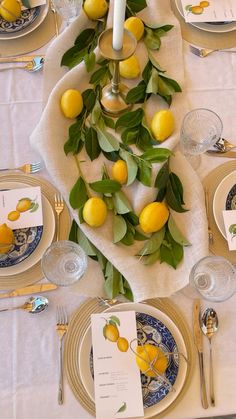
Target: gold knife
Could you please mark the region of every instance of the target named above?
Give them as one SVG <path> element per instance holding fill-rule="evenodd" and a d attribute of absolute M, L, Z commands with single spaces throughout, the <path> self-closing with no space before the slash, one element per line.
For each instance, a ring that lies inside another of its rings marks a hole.
<path fill-rule="evenodd" d="M 202 332 L 200 326 L 200 301 L 201 300 L 198 299 L 194 300 L 193 311 L 193 324 L 194 338 L 195 344 L 197 348 L 199 361 L 200 375 L 200 382 L 201 400 L 203 408 L 207 409 L 208 407 L 205 378 L 204 370 L 203 353 Z"/>
<path fill-rule="evenodd" d="M 6 298 L 19 296 L 31 294 L 44 292 L 53 290 L 59 287 L 56 286 L 58 285 L 50 284 L 38 284 L 30 286 L 29 286 L 11 291 L 7 293 L 0 293 L 0 299 L 2 298 Z"/>
<path fill-rule="evenodd" d="M 236 151 L 232 151 L 222 152 L 218 151 L 208 150 L 207 153 L 210 156 L 219 157 L 232 158 L 236 158 Z"/>
<path fill-rule="evenodd" d="M 41 57 L 43 58 L 46 56 L 42 55 L 34 55 L 30 56 L 26 56 L 12 57 L 11 56 L 7 57 L 1 57 L 0 55 L 0 63 L 4 63 L 19 62 L 29 62 L 33 60 L 33 59 L 37 57 Z"/>

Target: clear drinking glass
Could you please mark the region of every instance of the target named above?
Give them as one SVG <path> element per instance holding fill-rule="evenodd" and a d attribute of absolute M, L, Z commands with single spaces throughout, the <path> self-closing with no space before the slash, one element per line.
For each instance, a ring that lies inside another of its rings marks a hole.
<path fill-rule="evenodd" d="M 53 243 L 48 247 L 43 255 L 41 263 L 43 273 L 48 280 L 53 283 L 60 286 L 65 286 L 70 285 L 74 283 L 81 278 L 85 271 L 87 267 L 87 256 L 82 248 L 77 244 L 71 241 L 65 240 L 61 240 Z"/>
<path fill-rule="evenodd" d="M 214 112 L 210 110 L 202 108 L 198 108 L 193 110 L 186 114 L 182 123 L 181 131 L 180 136 L 180 146 L 181 150 L 195 170 L 199 166 L 200 162 L 200 154 L 204 153 L 216 143 L 221 137 L 223 126 L 222 122 L 219 116 Z"/>
<path fill-rule="evenodd" d="M 207 257 L 200 259 L 193 267 L 190 273 L 189 281 L 189 285 L 182 290 L 183 294 L 191 298 L 202 298 L 212 302 L 221 302 L 230 298 L 236 291 L 236 271 L 233 265 L 225 258 L 218 256 L 207 256 Z"/>
<path fill-rule="evenodd" d="M 82 4 L 82 0 L 53 0 L 54 5 L 57 12 L 58 12 L 62 19 L 66 21 L 67 25 L 68 25 L 79 15 L 81 8 Z"/>

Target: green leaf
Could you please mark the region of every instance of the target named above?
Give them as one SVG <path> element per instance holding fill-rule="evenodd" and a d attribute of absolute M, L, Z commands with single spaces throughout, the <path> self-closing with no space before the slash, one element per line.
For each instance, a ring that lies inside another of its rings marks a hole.
<path fill-rule="evenodd" d="M 170 207 L 177 212 L 186 212 L 187 210 L 183 208 L 179 200 L 174 193 L 170 179 L 169 179 L 167 183 L 166 198 L 167 203 L 169 206 Z"/>
<path fill-rule="evenodd" d="M 124 412 L 126 410 L 127 406 L 126 402 L 123 402 L 123 403 L 119 409 L 118 409 L 116 413 Z"/>
<path fill-rule="evenodd" d="M 134 233 L 129 229 L 128 229 L 126 234 L 122 240 L 121 239 L 121 243 L 127 246 L 129 246 L 133 245 L 134 241 Z"/>
<path fill-rule="evenodd" d="M 125 219 L 120 215 L 114 215 L 113 220 L 113 242 L 116 243 L 123 239 L 127 231 L 127 225 Z"/>
<path fill-rule="evenodd" d="M 144 112 L 142 108 L 138 108 L 138 109 L 132 112 L 128 112 L 118 118 L 115 127 L 116 129 L 120 127 L 125 127 L 132 128 L 140 124 L 143 118 L 144 114 Z"/>
<path fill-rule="evenodd" d="M 161 263 L 165 262 L 169 265 L 176 269 L 176 265 L 175 261 L 173 257 L 173 255 L 170 249 L 164 245 L 161 245 L 160 250 L 160 259 Z"/>
<path fill-rule="evenodd" d="M 139 127 L 135 127 L 133 128 L 129 128 L 123 131 L 121 137 L 122 140 L 124 144 L 130 145 L 136 143 L 136 141 L 139 135 Z"/>
<path fill-rule="evenodd" d="M 90 52 L 85 54 L 84 59 L 85 64 L 87 72 L 91 72 L 94 68 L 96 63 L 96 56 L 94 52 L 92 51 Z"/>
<path fill-rule="evenodd" d="M 31 8 L 30 1 L 28 0 L 22 0 L 22 4 L 28 9 L 30 9 Z"/>
<path fill-rule="evenodd" d="M 75 209 L 82 207 L 84 205 L 88 198 L 86 187 L 84 180 L 80 177 L 79 177 L 77 181 L 73 187 L 70 193 L 69 197 L 69 201 L 72 208 Z"/>
<path fill-rule="evenodd" d="M 105 179 L 103 180 L 98 181 L 91 183 L 89 183 L 90 188 L 95 191 L 99 193 L 105 194 L 110 193 L 114 193 L 120 191 L 121 187 L 121 184 L 115 180 L 109 179 Z"/>
<path fill-rule="evenodd" d="M 137 160 L 138 164 L 138 169 L 137 178 L 143 185 L 147 186 L 151 186 L 151 181 L 152 169 L 151 165 L 147 161 L 139 159 Z"/>
<path fill-rule="evenodd" d="M 144 265 L 151 265 L 158 261 L 159 259 L 160 261 L 160 249 L 157 250 L 151 254 L 143 258 L 143 261 Z"/>
<path fill-rule="evenodd" d="M 159 76 L 157 70 L 154 68 L 153 67 L 150 78 L 147 85 L 146 92 L 147 93 L 157 94 L 158 92 L 158 82 Z"/>
<path fill-rule="evenodd" d="M 93 89 L 88 89 L 84 91 L 83 91 L 82 95 L 83 99 L 83 103 L 86 108 L 88 112 L 91 112 L 95 104 L 96 100 L 96 95 Z"/>
<path fill-rule="evenodd" d="M 117 296 L 119 292 L 120 286 L 120 280 L 122 280 L 122 276 L 121 275 L 115 267 L 108 261 L 107 260 L 106 271 L 106 278 L 104 287 L 105 289 L 106 295 L 107 293 L 108 298 L 113 298 Z M 107 266 L 109 266 L 109 269 L 107 269 Z"/>
<path fill-rule="evenodd" d="M 170 85 L 174 88 L 175 92 L 181 92 L 182 90 L 180 86 L 175 80 L 168 77 L 167 75 L 163 74 L 159 77 L 163 78 L 161 79 L 165 79 L 165 82 L 169 85 Z"/>
<path fill-rule="evenodd" d="M 83 122 L 81 118 L 74 123 L 69 127 L 69 138 L 65 144 L 64 145 L 64 151 L 66 155 L 71 152 L 71 153 L 76 154 L 82 149 L 83 145 L 83 141 L 81 141 L 82 126 Z"/>
<path fill-rule="evenodd" d="M 61 66 L 64 66 L 62 65 L 69 67 L 70 69 L 82 62 L 85 55 L 87 51 L 86 48 L 81 50 L 79 50 L 77 46 L 73 46 L 67 51 L 65 53 L 62 58 L 61 62 Z"/>
<path fill-rule="evenodd" d="M 176 268 L 180 262 L 183 258 L 183 246 L 178 243 L 173 239 L 168 230 L 166 232 L 166 238 L 169 242 L 171 245 L 171 250 L 173 258 L 175 265 Z"/>
<path fill-rule="evenodd" d="M 106 324 L 103 328 L 103 335 L 105 339 L 106 340 L 107 340 L 106 333 L 106 326 L 107 326 Z"/>
<path fill-rule="evenodd" d="M 173 95 L 175 92 L 175 90 L 173 86 L 166 80 L 161 76 L 159 74 L 158 85 L 158 92 L 162 95 L 166 96 L 167 95 Z"/>
<path fill-rule="evenodd" d="M 106 152 L 118 151 L 120 147 L 118 141 L 112 134 L 105 131 L 102 131 L 98 126 L 97 129 L 98 141 L 101 149 Z"/>
<path fill-rule="evenodd" d="M 111 318 L 110 319 L 115 323 L 119 325 L 117 326 L 120 326 L 120 320 L 117 316 L 113 315 L 109 317 Z"/>
<path fill-rule="evenodd" d="M 121 158 L 126 162 L 127 166 L 128 173 L 127 186 L 132 184 L 136 178 L 138 168 L 137 164 L 135 160 L 130 153 L 122 149 L 121 148 L 119 153 Z"/>
<path fill-rule="evenodd" d="M 144 42 L 145 44 L 148 49 L 157 50 L 159 50 L 161 43 L 161 41 L 159 35 L 155 33 L 155 31 L 150 28 L 149 29 L 146 25 L 145 28 Z"/>
<path fill-rule="evenodd" d="M 165 72 L 155 58 L 151 52 L 149 51 L 148 53 L 149 59 L 153 67 L 155 67 L 158 71 L 159 72 L 163 73 L 164 72 Z"/>
<path fill-rule="evenodd" d="M 130 204 L 128 199 L 122 191 L 121 190 L 118 192 L 114 193 L 113 198 L 114 205 L 118 214 L 125 214 L 131 211 L 132 211 L 132 209 L 131 204 Z"/>
<path fill-rule="evenodd" d="M 139 224 L 139 217 L 132 211 L 130 212 L 129 212 L 125 214 L 124 213 L 124 218 L 131 224 L 134 226 L 140 225 Z"/>
<path fill-rule="evenodd" d="M 102 114 L 102 112 L 101 107 L 99 102 L 98 99 L 95 103 L 94 107 L 93 107 L 90 119 L 90 121 L 92 125 L 96 125 L 98 122 Z"/>
<path fill-rule="evenodd" d="M 109 74 L 109 71 L 107 67 L 105 66 L 104 66 L 100 68 L 93 73 L 89 81 L 90 84 L 92 84 L 96 85 L 103 81 Z"/>
<path fill-rule="evenodd" d="M 106 152 L 102 150 L 103 155 L 110 161 L 115 162 L 120 159 L 119 153 L 117 151 L 107 152 Z"/>
<path fill-rule="evenodd" d="M 146 151 L 140 157 L 145 160 L 149 161 L 151 163 L 155 163 L 162 162 L 168 159 L 172 153 L 169 149 L 163 148 L 154 148 Z"/>
<path fill-rule="evenodd" d="M 73 219 L 71 227 L 69 234 L 69 241 L 74 241 L 72 242 L 78 243 L 78 226 L 74 219 Z"/>
<path fill-rule="evenodd" d="M 91 127 L 87 129 L 85 135 L 85 148 L 87 153 L 91 160 L 92 161 L 98 157 L 100 155 L 101 149 L 98 141 L 97 134 L 96 130 L 92 127 Z"/>
<path fill-rule="evenodd" d="M 142 77 L 145 83 L 147 84 L 150 78 L 152 70 L 152 65 L 151 60 L 148 60 L 146 65 L 142 73 Z"/>
<path fill-rule="evenodd" d="M 155 201 L 160 202 L 162 202 L 164 199 L 166 194 L 166 190 L 167 188 L 165 187 L 160 189 L 159 190 Z"/>
<path fill-rule="evenodd" d="M 162 229 L 152 235 L 141 249 L 137 254 L 138 255 L 143 256 L 154 253 L 156 251 L 159 249 L 163 241 L 165 234 L 165 227 L 162 228 Z"/>
<path fill-rule="evenodd" d="M 151 135 L 149 129 L 148 131 L 147 127 L 143 126 L 143 122 L 139 129 L 139 134 L 136 140 L 136 145 L 141 151 L 145 151 L 151 149 L 149 148 L 153 149 L 153 144 L 154 142 Z M 157 143 L 156 141 L 155 143 Z"/>
<path fill-rule="evenodd" d="M 93 257 L 97 256 L 97 250 L 95 246 L 90 242 L 86 236 L 79 227 L 78 232 L 78 236 L 77 234 L 78 239 L 78 243 L 83 249 L 87 255 L 88 256 Z"/>
<path fill-rule="evenodd" d="M 171 172 L 170 175 L 170 179 L 173 190 L 174 193 L 176 197 L 180 204 L 184 204 L 183 195 L 183 187 L 181 182 L 179 178 L 175 173 Z"/>
<path fill-rule="evenodd" d="M 95 29 L 93 28 L 87 28 L 81 32 L 78 36 L 75 41 L 75 45 L 77 46 L 78 50 L 81 50 L 89 46 L 92 42 L 95 35 Z"/>
<path fill-rule="evenodd" d="M 146 0 L 127 0 L 127 4 L 134 14 L 139 12 L 145 8 L 147 7 L 147 5 Z"/>
<path fill-rule="evenodd" d="M 142 103 L 145 101 L 146 95 L 146 83 L 142 81 L 137 85 L 137 86 L 132 89 L 130 89 L 126 97 L 126 103 L 133 103 L 131 104 L 138 103 Z"/>
<path fill-rule="evenodd" d="M 168 223 L 168 227 L 170 235 L 171 235 L 175 242 L 176 242 L 183 246 L 188 246 L 192 244 L 183 236 L 183 235 L 177 226 L 171 214 L 169 217 Z"/>
<path fill-rule="evenodd" d="M 104 121 L 106 126 L 113 129 L 115 128 L 115 124 L 113 119 L 111 118 L 110 118 L 104 114 L 103 115 L 102 117 Z"/>
<path fill-rule="evenodd" d="M 158 172 L 155 181 L 155 187 L 159 189 L 166 188 L 169 177 L 169 165 L 167 161 Z"/>
<path fill-rule="evenodd" d="M 148 237 L 136 230 L 135 229 L 134 239 L 138 241 L 144 241 L 148 239 Z"/>

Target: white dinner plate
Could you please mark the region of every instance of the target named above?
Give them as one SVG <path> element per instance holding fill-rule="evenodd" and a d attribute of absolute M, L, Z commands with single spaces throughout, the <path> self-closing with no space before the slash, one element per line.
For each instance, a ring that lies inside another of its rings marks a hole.
<path fill-rule="evenodd" d="M 0 277 L 3 276 L 13 275 L 21 273 L 25 271 L 36 264 L 41 258 L 43 254 L 46 249 L 51 243 L 53 239 L 55 231 L 55 218 L 53 210 L 47 198 L 42 194 L 42 199 L 43 221 L 43 231 L 41 239 L 38 245 L 28 258 L 24 260 L 16 265 L 0 269 Z M 8 182 L 4 181 L 0 183 L 0 189 L 12 189 L 30 187 L 24 183 L 14 182 Z"/>
<path fill-rule="evenodd" d="M 187 356 L 187 350 L 182 336 L 177 327 L 169 317 L 161 311 L 149 305 L 138 303 L 124 303 L 108 308 L 106 312 L 126 311 L 133 310 L 139 313 L 146 313 L 161 321 L 169 330 L 174 338 L 179 352 Z M 90 398 L 94 401 L 94 384 L 90 368 L 90 353 L 92 341 L 91 338 L 91 326 L 89 326 L 85 333 L 81 342 L 78 356 L 79 358 L 79 369 L 82 382 Z M 145 418 L 150 418 L 166 409 L 177 397 L 183 387 L 186 378 L 187 366 L 186 362 L 181 355 L 179 358 L 179 370 L 174 385 L 175 391 L 171 391 L 160 401 L 156 404 L 144 410 Z"/>
<path fill-rule="evenodd" d="M 195 22 L 185 22 L 201 30 L 214 33 L 223 33 L 230 32 L 236 30 L 236 21 L 233 22 L 230 22 L 222 24 L 223 23 L 217 24 L 212 24 L 203 22 L 199 23 Z M 181 0 L 175 0 L 176 6 L 181 16 L 184 18 L 184 14 Z"/>
<path fill-rule="evenodd" d="M 40 7 L 40 11 L 37 17 L 31 24 L 19 31 L 10 33 L 1 33 L 0 36 L 0 40 L 10 40 L 25 36 L 33 31 L 43 22 L 47 15 L 49 8 L 49 0 L 47 0 L 45 4 L 38 7 Z"/>
<path fill-rule="evenodd" d="M 213 213 L 215 221 L 219 230 L 225 239 L 227 239 L 225 229 L 223 217 L 223 210 L 230 209 L 230 203 L 232 203 L 232 209 L 236 208 L 236 171 L 234 171 L 228 175 L 221 181 L 216 190 L 213 199 Z M 233 199 L 235 195 L 235 200 Z"/>

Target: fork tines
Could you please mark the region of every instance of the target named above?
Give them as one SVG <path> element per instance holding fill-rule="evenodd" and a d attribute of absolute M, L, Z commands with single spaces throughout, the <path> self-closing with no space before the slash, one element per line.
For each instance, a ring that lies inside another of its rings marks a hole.
<path fill-rule="evenodd" d="M 39 162 L 36 162 L 29 164 L 31 173 L 34 173 L 40 170 L 41 168 L 41 163 Z"/>
<path fill-rule="evenodd" d="M 57 325 L 66 325 L 68 324 L 68 320 L 67 313 L 64 306 L 57 306 L 57 312 L 56 317 L 57 321 Z"/>

